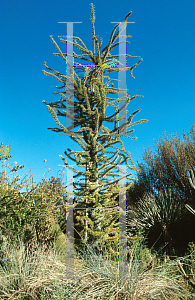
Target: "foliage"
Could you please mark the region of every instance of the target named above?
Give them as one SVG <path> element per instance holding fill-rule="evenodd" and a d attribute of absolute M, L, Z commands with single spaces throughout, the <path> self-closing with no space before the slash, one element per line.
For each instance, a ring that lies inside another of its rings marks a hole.
<path fill-rule="evenodd" d="M 176 249 L 178 255 L 183 254 L 189 242 L 193 236 L 189 234 L 189 225 L 194 221 L 190 217 L 188 212 L 184 209 L 185 207 L 183 201 L 180 200 L 175 192 L 170 188 L 162 192 L 162 191 L 157 195 L 149 194 L 144 196 L 138 203 L 136 207 L 132 216 L 128 218 L 128 227 L 132 229 L 136 228 L 143 228 L 145 232 L 144 235 L 147 233 L 148 247 L 152 247 L 154 244 L 154 249 L 160 249 L 160 246 L 167 245 L 166 250 L 169 255 L 172 255 Z"/>
<path fill-rule="evenodd" d="M 186 281 L 187 280 L 190 286 L 194 287 L 189 289 L 191 290 L 190 291 L 194 292 L 195 286 L 195 245 L 193 242 L 189 242 L 187 250 L 185 254 L 186 260 L 185 258 L 185 262 L 183 259 L 183 265 L 182 263 L 183 270 L 186 270 L 182 273 L 184 273 L 184 277 Z"/>
<path fill-rule="evenodd" d="M 1 204 L 0 214 L 1 226 L 4 230 L 5 234 L 7 232 L 13 242 L 17 236 L 23 238 L 24 243 L 32 242 L 33 238 L 38 243 L 47 240 L 49 244 L 50 239 L 53 239 L 53 236 L 50 236 L 54 220 L 51 213 L 53 211 L 47 207 L 49 205 L 42 201 L 41 197 L 35 196 L 32 199 L 36 199 L 36 205 L 32 204 L 30 200 L 31 198 L 22 196 L 21 194 L 14 190 L 4 191 L 1 190 L 0 202 Z M 50 211 L 50 214 L 47 213 Z"/>
<path fill-rule="evenodd" d="M 140 181 L 134 181 L 132 185 L 127 191 L 127 205 L 132 208 L 136 206 L 139 200 L 143 198 L 145 194 L 147 194 L 148 191 L 146 186 L 144 186 L 144 182 L 143 184 L 141 177 L 139 180 Z"/>
<path fill-rule="evenodd" d="M 133 205 L 133 209 L 138 212 L 138 221 L 143 220 L 148 232 L 148 245 L 152 246 L 161 234 L 161 237 L 154 247 L 159 248 L 164 241 L 162 236 L 166 234 L 161 219 L 166 215 L 165 221 L 166 229 L 173 240 L 167 246 L 167 251 L 173 254 L 173 248 L 179 255 L 183 255 L 186 250 L 187 246 L 190 241 L 195 241 L 193 231 L 189 230 L 194 224 L 193 216 L 185 208 L 194 207 L 195 201 L 195 191 L 189 182 L 188 173 L 193 168 L 195 160 L 194 135 L 193 125 L 190 131 L 191 138 L 184 131 L 184 141 L 180 142 L 176 135 L 169 138 L 165 135 L 165 140 L 161 140 L 157 143 L 156 154 L 152 154 L 150 150 L 143 155 L 144 163 L 138 164 L 138 180 L 129 191 L 130 201 Z M 169 221 L 169 216 L 175 211 L 172 218 Z M 171 191 L 171 196 L 166 192 Z M 163 199 L 166 199 L 166 206 Z"/>
<path fill-rule="evenodd" d="M 189 176 L 189 180 L 190 184 L 195 191 L 195 179 L 193 170 L 190 170 L 191 179 Z M 195 215 L 195 211 L 190 205 L 186 204 L 185 206 L 191 213 Z M 194 202 L 193 200 L 193 204 L 192 204 L 194 207 Z M 191 201 L 187 202 L 190 203 L 190 202 Z M 195 199 L 193 199 L 194 201 Z"/>
<path fill-rule="evenodd" d="M 2 162 L 2 166 L 4 169 L 6 165 L 4 164 L 5 162 L 6 161 L 11 157 L 13 156 L 9 155 L 11 149 L 9 145 L 5 146 L 2 142 L 1 144 L 0 149 L 0 161 Z"/>
<path fill-rule="evenodd" d="M 65 150 L 65 155 L 86 171 L 79 172 L 70 166 L 62 155 L 60 156 L 68 168 L 77 173 L 74 177 L 74 179 L 81 176 L 85 178 L 85 183 L 80 183 L 74 182 L 74 195 L 82 198 L 75 198 L 76 204 L 74 207 L 82 207 L 84 210 L 80 212 L 75 212 L 75 219 L 80 222 L 81 229 L 80 233 L 90 239 L 95 239 L 104 235 L 105 240 L 107 237 L 107 227 L 113 227 L 117 216 L 113 217 L 113 213 L 106 213 L 109 220 L 102 219 L 100 223 L 100 216 L 102 209 L 114 204 L 116 185 L 120 181 L 115 177 L 119 175 L 113 170 L 117 168 L 119 164 L 126 163 L 129 169 L 136 169 L 129 153 L 125 151 L 123 144 L 119 137 L 122 135 L 126 136 L 135 130 L 133 129 L 123 133 L 126 129 L 143 122 L 148 122 L 145 119 L 132 123 L 132 118 L 141 110 L 139 109 L 132 113 L 126 121 L 121 126 L 117 127 L 117 122 L 122 120 L 125 112 L 119 117 L 119 113 L 123 109 L 127 107 L 128 103 L 138 96 L 128 97 L 126 90 L 121 89 L 107 86 L 113 80 L 117 80 L 103 75 L 114 71 L 129 70 L 133 78 L 132 70 L 141 62 L 141 58 L 133 67 L 113 68 L 109 65 L 117 60 L 114 58 L 122 55 L 113 55 L 110 53 L 113 48 L 121 43 L 116 41 L 120 34 L 127 24 L 127 20 L 131 12 L 126 15 L 124 26 L 115 34 L 119 24 L 116 25 L 112 31 L 108 45 L 101 50 L 102 37 L 99 44 L 96 37 L 94 25 L 95 17 L 93 5 L 91 5 L 91 12 L 93 52 L 89 50 L 80 38 L 74 36 L 74 41 L 70 41 L 68 38 L 60 38 L 60 42 L 72 44 L 82 52 L 81 56 L 73 53 L 74 60 L 78 58 L 92 63 L 93 70 L 86 68 L 78 63 L 84 71 L 84 77 L 79 77 L 75 71 L 73 77 L 73 69 L 67 59 L 70 54 L 64 54 L 51 36 L 51 39 L 58 52 L 53 54 L 59 56 L 67 63 L 70 68 L 71 77 L 66 76 L 50 68 L 44 63 L 47 71 L 43 70 L 44 74 L 52 76 L 58 80 L 62 85 L 54 94 L 60 95 L 61 99 L 56 102 L 48 103 L 44 102 L 59 128 L 47 128 L 57 132 L 63 132 L 80 145 L 84 151 L 73 151 L 68 148 L 69 154 Z M 124 97 L 118 99 L 106 97 L 106 94 L 116 94 L 120 92 L 125 92 L 126 103 L 118 110 L 117 102 L 124 100 Z M 73 121 L 71 126 L 65 128 L 60 122 L 57 116 L 69 117 Z M 113 106 L 115 110 L 114 114 L 108 117 L 105 116 L 105 110 L 109 105 Z M 113 131 L 102 125 L 104 121 L 111 122 L 115 124 Z M 65 95 L 72 93 L 74 89 L 74 96 L 77 101 L 74 101 Z M 122 144 L 122 149 L 112 146 L 117 143 Z M 81 126 L 77 133 L 69 130 Z M 72 107 L 68 107 L 67 102 L 74 106 L 74 116 L 72 112 Z M 114 148 L 114 151 L 107 151 L 108 146 Z M 128 163 L 128 159 L 131 159 L 132 167 Z M 107 158 L 106 152 L 113 155 Z M 114 180 L 105 178 L 110 175 Z M 133 174 L 128 173 L 127 179 Z M 128 57 L 134 57 L 130 55 L 125 55 Z M 103 82 L 106 78 L 107 83 Z M 101 210 L 98 212 L 97 207 Z M 73 154 L 75 158 L 71 157 Z"/>
<path fill-rule="evenodd" d="M 140 187 L 141 191 L 140 196 L 143 196 L 143 189 L 145 194 L 150 193 L 157 194 L 161 191 L 170 188 L 176 192 L 179 199 L 186 203 L 192 200 L 195 196 L 195 190 L 193 190 L 189 183 L 189 180 L 187 174 L 188 171 L 193 168 L 195 161 L 195 149 L 194 144 L 195 138 L 194 129 L 192 125 L 190 132 L 191 137 L 183 131 L 183 141 L 182 143 L 175 133 L 175 136 L 170 135 L 170 139 L 165 134 L 165 139 L 160 139 L 159 142 L 156 142 L 156 153 L 152 154 L 151 150 L 145 151 L 143 158 L 143 162 L 138 164 L 138 174 L 137 172 L 138 180 L 135 186 Z M 138 198 L 136 193 L 134 198 L 133 193 L 131 195 L 132 201 L 137 202 Z"/>
<path fill-rule="evenodd" d="M 27 178 L 25 185 L 23 181 L 19 182 L 18 176 L 14 176 L 13 181 L 4 171 L 4 180 L 0 187 L 0 226 L 5 238 L 7 238 L 9 242 L 13 244 L 18 242 L 18 238 L 21 238 L 26 245 L 30 243 L 35 245 L 47 241 L 48 245 L 53 242 L 59 232 L 59 229 L 57 223 L 57 215 L 60 207 L 58 207 L 62 200 L 65 190 L 62 186 L 61 181 L 59 183 L 59 178 L 55 179 L 54 176 L 48 183 L 45 177 L 40 184 L 35 185 L 32 179 L 32 183 L 31 187 L 27 182 Z M 10 168 L 9 163 L 7 167 L 10 169 L 11 174 L 16 173 L 21 166 L 17 166 L 16 163 L 14 168 Z M 20 189 L 26 186 L 27 191 L 20 193 Z"/>
<path fill-rule="evenodd" d="M 20 299 L 89 299 L 87 298 L 103 300 L 115 299 L 160 299 L 186 300 L 194 299 L 194 291 L 190 291 L 185 279 L 183 277 L 180 270 L 177 270 L 176 262 L 165 261 L 166 257 L 162 265 L 158 265 L 155 255 L 152 255 L 149 249 L 145 248 L 138 240 L 133 243 L 130 249 L 130 260 L 127 267 L 127 275 L 123 280 L 118 278 L 118 273 L 117 260 L 113 261 L 108 257 L 99 256 L 87 245 L 87 251 L 81 256 L 75 258 L 74 278 L 68 279 L 66 276 L 66 266 L 55 247 L 49 247 L 49 249 L 44 245 L 42 245 L 32 253 L 27 248 L 25 257 L 23 254 L 24 245 L 20 242 L 16 247 L 9 247 L 6 252 L 6 262 L 8 262 L 6 268 L 0 264 L 0 298 L 5 298 L 12 299 L 16 298 Z"/>

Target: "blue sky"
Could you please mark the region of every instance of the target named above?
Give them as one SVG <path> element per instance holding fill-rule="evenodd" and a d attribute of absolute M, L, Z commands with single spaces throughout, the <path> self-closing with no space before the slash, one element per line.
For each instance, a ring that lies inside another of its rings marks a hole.
<path fill-rule="evenodd" d="M 46 61 L 48 66 L 53 69 L 66 72 L 66 65 L 62 59 L 53 55 L 56 50 L 50 39 L 50 34 L 65 53 L 65 45 L 59 41 L 58 35 L 66 35 L 66 24 L 57 23 L 61 21 L 75 21 L 83 23 L 74 25 L 74 35 L 80 37 L 91 51 L 92 49 L 90 11 L 90 1 L 76 1 L 49 0 L 45 1 L 31 0 L 10 0 L 1 2 L 0 9 L 1 42 L 0 55 L 1 64 L 0 81 L 0 97 L 1 101 L 0 118 L 0 142 L 12 146 L 10 164 L 16 161 L 20 165 L 26 166 L 16 174 L 21 175 L 30 171 L 37 183 L 41 181 L 45 168 L 43 160 L 47 159 L 47 171 L 50 167 L 48 179 L 52 176 L 57 176 L 59 170 L 63 168 L 63 162 L 59 155 L 65 156 L 64 151 L 68 148 L 75 150 L 81 150 L 76 143 L 66 136 L 60 136 L 47 128 L 57 127 L 53 119 L 42 100 L 49 102 L 59 100 L 59 96 L 54 95 L 53 91 L 58 83 L 54 78 L 43 75 L 43 62 Z M 164 0 L 104 1 L 93 1 L 95 8 L 95 33 L 103 38 L 103 47 L 107 45 L 112 29 L 116 25 L 110 22 L 122 22 L 127 14 L 132 10 L 133 14 L 127 20 L 136 22 L 127 25 L 127 34 L 133 37 L 128 39 L 131 43 L 127 45 L 127 54 L 140 56 L 144 59 L 133 72 L 135 79 L 130 77 L 129 70 L 127 74 L 127 86 L 129 95 L 140 94 L 145 98 L 138 97 L 128 105 L 128 116 L 140 107 L 141 111 L 132 120 L 149 119 L 148 123 L 139 124 L 134 127 L 137 140 L 133 140 L 123 137 L 125 150 L 130 152 L 134 163 L 140 162 L 145 149 L 149 148 L 154 151 L 155 141 L 162 137 L 165 130 L 167 134 L 176 132 L 182 138 L 183 130 L 188 132 L 195 119 L 195 87 L 194 83 L 195 21 L 194 15 L 195 7 L 195 2 L 188 0 L 170 1 Z M 127 67 L 138 61 L 127 59 Z M 60 121 L 66 126 L 66 119 Z M 111 74 L 112 79 L 118 76 Z"/>

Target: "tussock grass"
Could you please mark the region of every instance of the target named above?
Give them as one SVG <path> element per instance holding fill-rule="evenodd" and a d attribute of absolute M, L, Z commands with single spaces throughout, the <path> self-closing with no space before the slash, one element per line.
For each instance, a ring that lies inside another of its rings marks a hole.
<path fill-rule="evenodd" d="M 21 241 L 14 247 L 8 244 L 4 250 L 4 259 L 9 259 L 11 260 L 0 267 L 0 299 L 23 299 L 27 300 L 34 299 L 76 299 L 80 300 L 85 299 L 111 299 L 132 299 L 195 299 L 195 294 L 190 292 L 182 275 L 179 270 L 176 260 L 169 260 L 167 257 L 163 262 L 158 260 L 148 249 L 144 248 L 143 243 L 139 240 L 133 242 L 130 253 L 131 253 L 127 268 L 127 276 L 124 278 L 119 278 L 117 264 L 117 254 L 115 260 L 111 260 L 108 255 L 103 256 L 95 253 L 89 245 L 86 245 L 85 253 L 75 253 L 74 279 L 66 279 L 66 256 L 60 248 L 55 246 L 60 244 L 56 241 L 53 246 L 39 245 L 35 250 L 29 250 Z M 150 261 L 154 261 L 154 267 L 149 269 Z M 186 256 L 183 260 L 188 258 Z"/>

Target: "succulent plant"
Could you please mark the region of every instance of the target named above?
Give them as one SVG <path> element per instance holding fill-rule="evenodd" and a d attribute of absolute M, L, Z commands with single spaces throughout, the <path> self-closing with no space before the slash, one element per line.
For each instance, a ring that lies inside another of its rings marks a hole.
<path fill-rule="evenodd" d="M 191 178 L 189 176 L 189 180 L 190 184 L 195 191 L 195 178 L 193 170 L 190 170 Z M 191 213 L 195 215 L 195 210 L 190 206 L 191 205 L 185 204 L 185 206 Z"/>
<path fill-rule="evenodd" d="M 178 201 L 176 194 L 170 189 L 161 192 L 156 196 L 152 194 L 146 194 L 138 203 L 133 215 L 130 219 L 129 225 L 132 227 L 137 227 L 137 228 L 141 227 L 147 229 L 149 229 L 154 226 L 158 222 L 162 226 L 167 225 L 176 220 L 180 219 L 183 211 L 183 206 L 182 201 Z"/>
<path fill-rule="evenodd" d="M 157 195 L 155 195 L 148 193 L 138 202 L 137 206 L 134 210 L 133 214 L 127 216 L 127 223 L 128 231 L 144 230 L 144 235 L 147 234 L 148 246 L 150 247 L 155 246 L 154 249 L 160 249 L 160 247 L 167 245 L 171 252 L 173 248 L 178 242 L 180 247 L 180 238 L 179 233 L 181 236 L 185 234 L 180 232 L 185 229 L 183 225 L 187 224 L 186 219 L 187 214 L 184 209 L 185 205 L 183 199 L 179 199 L 176 193 L 173 189 L 169 188 L 167 190 L 159 192 Z M 181 226 L 182 230 L 179 229 Z"/>
<path fill-rule="evenodd" d="M 192 207 L 187 204 L 185 204 L 185 206 L 191 213 L 195 215 L 195 211 Z"/>

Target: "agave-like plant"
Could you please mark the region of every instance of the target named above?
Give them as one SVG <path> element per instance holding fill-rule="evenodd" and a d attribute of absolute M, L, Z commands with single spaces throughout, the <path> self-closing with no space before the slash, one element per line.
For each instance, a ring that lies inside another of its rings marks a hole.
<path fill-rule="evenodd" d="M 130 222 L 127 224 L 131 227 L 137 227 L 137 228 L 141 227 L 147 229 L 154 226 L 157 222 L 163 226 L 167 226 L 174 221 L 180 219 L 183 212 L 184 205 L 182 201 L 178 201 L 178 198 L 171 188 L 167 188 L 169 189 L 162 192 L 161 190 L 158 195 L 150 194 L 146 194 L 138 203 L 133 215 L 129 220 Z"/>
<path fill-rule="evenodd" d="M 168 243 L 171 246 L 175 247 L 176 239 L 177 233 L 175 234 L 177 227 L 180 222 L 182 223 L 185 217 L 184 209 L 185 205 L 183 200 L 178 198 L 177 194 L 170 187 L 167 190 L 159 192 L 157 195 L 151 194 L 146 194 L 138 203 L 136 208 L 131 216 L 127 215 L 127 226 L 129 231 L 142 230 L 147 234 L 148 245 L 154 246 L 156 244 L 155 248 L 161 246 L 165 247 Z"/>
<path fill-rule="evenodd" d="M 190 184 L 195 191 L 195 178 L 193 170 L 190 170 L 190 173 L 192 178 L 189 177 L 189 180 Z M 185 206 L 191 213 L 195 215 L 195 211 L 190 205 L 186 204 L 185 205 Z"/>

